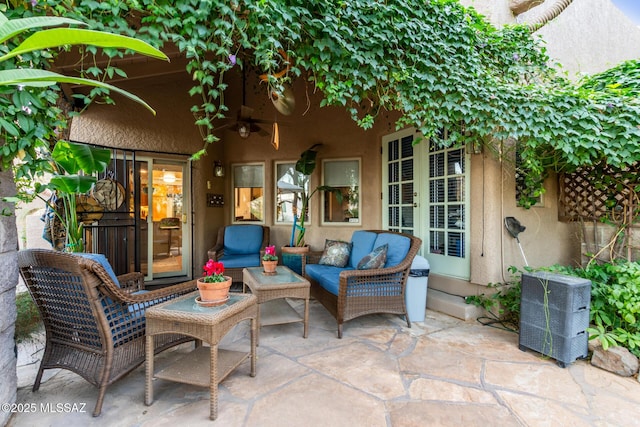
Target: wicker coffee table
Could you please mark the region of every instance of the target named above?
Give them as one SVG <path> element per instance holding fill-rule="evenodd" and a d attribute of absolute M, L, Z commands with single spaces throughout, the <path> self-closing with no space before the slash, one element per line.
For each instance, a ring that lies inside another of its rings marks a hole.
<path fill-rule="evenodd" d="M 195 292 L 159 305 L 146 309 L 146 368 L 145 405 L 151 405 L 153 401 L 153 378 L 157 378 L 210 388 L 210 420 L 216 420 L 218 411 L 218 384 L 247 358 L 251 359 L 251 377 L 256 376 L 257 314 L 257 299 L 254 295 L 230 293 L 229 302 L 217 307 L 202 307 L 194 302 L 199 293 Z M 154 361 L 153 346 L 154 334 L 177 333 L 193 337 L 210 344 L 210 347 L 199 346 L 164 369 L 154 374 Z M 249 352 L 231 351 L 217 348 L 220 341 L 238 322 L 251 319 L 251 343 Z"/>
<path fill-rule="evenodd" d="M 303 337 L 307 339 L 308 331 L 308 323 L 310 283 L 304 278 L 285 266 L 277 266 L 277 274 L 271 275 L 263 273 L 262 267 L 251 267 L 243 269 L 243 291 L 248 286 L 253 294 L 257 297 L 258 305 L 258 329 L 262 326 L 300 322 L 304 323 Z M 302 317 L 286 302 L 285 298 L 296 298 L 305 300 L 304 316 Z"/>

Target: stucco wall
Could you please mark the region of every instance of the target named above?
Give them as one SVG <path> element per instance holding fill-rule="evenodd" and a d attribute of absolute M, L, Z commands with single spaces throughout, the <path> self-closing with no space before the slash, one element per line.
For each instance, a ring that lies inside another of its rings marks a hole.
<path fill-rule="evenodd" d="M 640 28 L 636 25 L 608 0 L 574 0 L 556 19 L 548 23 L 535 33 L 546 42 L 547 52 L 551 58 L 560 62 L 570 78 L 580 77 L 580 73 L 586 73 L 590 74 L 603 71 L 616 65 L 623 61 L 640 57 Z M 556 0 L 547 0 L 545 3 L 519 16 L 519 22 L 530 22 L 545 12 Z"/>

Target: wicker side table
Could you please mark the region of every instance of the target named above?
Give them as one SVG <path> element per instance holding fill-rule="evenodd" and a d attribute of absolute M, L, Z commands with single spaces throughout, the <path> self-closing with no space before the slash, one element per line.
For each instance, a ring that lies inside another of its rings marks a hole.
<path fill-rule="evenodd" d="M 251 377 L 256 376 L 257 312 L 257 299 L 254 295 L 230 293 L 230 299 L 226 304 L 216 307 L 202 307 L 194 302 L 199 293 L 195 292 L 155 306 L 146 310 L 146 368 L 145 405 L 151 405 L 153 401 L 153 378 L 157 378 L 210 388 L 210 420 L 216 420 L 218 413 L 218 384 L 239 365 L 249 357 L 251 361 Z M 210 344 L 210 348 L 199 346 L 161 371 L 154 374 L 154 362 L 153 345 L 154 334 L 177 333 L 193 337 Z M 217 348 L 220 341 L 235 325 L 244 320 L 251 320 L 251 343 L 249 352 L 231 351 Z M 204 374 L 209 370 L 209 375 Z"/>
<path fill-rule="evenodd" d="M 304 278 L 285 266 L 277 266 L 277 275 L 264 275 L 262 267 L 251 267 L 243 269 L 243 291 L 248 286 L 253 294 L 257 297 L 258 307 L 258 330 L 262 326 L 300 322 L 304 323 L 303 337 L 307 339 L 308 333 L 309 301 L 310 293 L 310 283 Z M 284 298 L 293 298 L 304 299 L 305 303 L 304 313 L 302 317 L 286 302 Z"/>

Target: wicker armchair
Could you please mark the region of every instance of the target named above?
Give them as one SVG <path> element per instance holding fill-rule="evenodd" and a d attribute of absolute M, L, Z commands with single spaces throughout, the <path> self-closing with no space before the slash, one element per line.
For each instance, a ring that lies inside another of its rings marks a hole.
<path fill-rule="evenodd" d="M 243 276 L 242 270 L 246 267 L 256 267 L 261 265 L 260 256 L 265 247 L 269 245 L 270 235 L 270 228 L 266 226 L 251 224 L 237 224 L 235 225 L 223 226 L 218 231 L 216 243 L 208 252 L 209 258 L 223 263 L 225 267 L 225 275 L 232 277 L 232 282 L 243 282 Z"/>
<path fill-rule="evenodd" d="M 195 290 L 195 282 L 188 282 L 152 291 L 145 291 L 142 273 L 130 273 L 116 277 L 116 282 L 108 262 L 104 263 L 78 255 L 43 249 L 18 251 L 18 264 L 20 272 L 40 312 L 46 332 L 46 342 L 44 354 L 32 390 L 38 391 L 44 369 L 61 368 L 75 372 L 99 389 L 93 416 L 100 415 L 106 388 L 111 384 L 143 363 L 145 359 L 145 308 Z M 156 336 L 154 344 L 156 353 L 194 339 L 183 335 L 165 334 Z"/>
<path fill-rule="evenodd" d="M 337 320 L 338 332 L 338 338 L 342 338 L 343 326 L 344 322 L 364 315 L 378 313 L 387 313 L 403 315 L 407 322 L 408 327 L 412 326 L 407 314 L 405 297 L 406 285 L 412 262 L 419 250 L 422 243 L 421 239 L 411 235 L 387 231 L 373 230 L 368 230 L 364 232 L 380 234 L 385 233 L 396 236 L 404 236 L 410 240 L 409 247 L 403 259 L 396 265 L 384 268 L 364 270 L 349 268 L 342 269 L 339 273 L 339 282 L 337 294 L 330 292 L 312 277 L 304 273 L 309 264 L 318 264 L 323 252 L 312 252 L 303 258 L 303 273 L 310 282 L 311 286 L 310 294 L 324 306 Z"/>

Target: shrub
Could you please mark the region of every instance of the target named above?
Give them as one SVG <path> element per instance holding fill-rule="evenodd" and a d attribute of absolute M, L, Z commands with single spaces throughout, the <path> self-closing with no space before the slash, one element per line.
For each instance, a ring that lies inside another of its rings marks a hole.
<path fill-rule="evenodd" d="M 40 327 L 41 323 L 40 314 L 28 291 L 16 295 L 17 317 L 15 327 L 15 338 L 18 343 L 28 338 Z"/>
<path fill-rule="evenodd" d="M 590 339 L 599 338 L 605 349 L 612 345 L 620 345 L 625 347 L 640 358 L 640 263 L 620 260 L 609 263 L 590 263 L 586 268 L 575 268 L 555 266 L 551 269 L 555 271 L 588 279 L 592 281 L 590 319 L 593 327 L 589 328 Z"/>
<path fill-rule="evenodd" d="M 486 288 L 496 291 L 489 295 L 483 294 L 465 297 L 465 301 L 469 304 L 484 308 L 491 318 L 483 324 L 491 324 L 500 323 L 507 329 L 514 331 L 519 330 L 521 290 L 521 273 L 514 267 L 510 267 L 508 271 L 512 274 L 512 278 L 506 283 L 489 283 Z"/>

